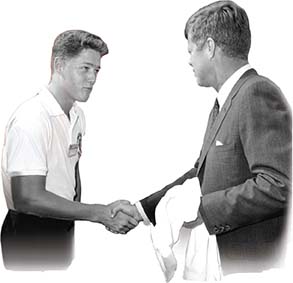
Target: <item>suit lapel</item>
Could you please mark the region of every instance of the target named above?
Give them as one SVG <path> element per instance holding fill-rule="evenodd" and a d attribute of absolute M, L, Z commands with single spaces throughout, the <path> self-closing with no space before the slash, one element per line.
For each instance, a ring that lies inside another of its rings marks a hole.
<path fill-rule="evenodd" d="M 218 115 L 212 127 L 209 129 L 210 122 L 211 122 L 209 118 L 208 127 L 205 135 L 204 142 L 199 160 L 199 163 L 197 172 L 198 174 L 209 150 L 214 140 L 216 135 L 219 130 L 222 123 L 228 112 L 231 107 L 233 98 L 235 97 L 241 87 L 247 80 L 251 75 L 255 75 L 257 74 L 255 70 L 254 69 L 250 69 L 242 75 L 240 79 L 237 82 L 232 89 Z"/>

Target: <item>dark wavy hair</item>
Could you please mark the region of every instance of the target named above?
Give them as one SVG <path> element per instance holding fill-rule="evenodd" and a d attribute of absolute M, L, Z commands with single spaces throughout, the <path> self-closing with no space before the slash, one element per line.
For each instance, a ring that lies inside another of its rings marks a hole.
<path fill-rule="evenodd" d="M 82 50 L 87 49 L 92 49 L 99 52 L 102 56 L 107 55 L 109 51 L 107 46 L 105 42 L 98 36 L 82 30 L 68 30 L 58 35 L 55 40 L 53 46 L 52 50 L 51 63 L 51 70 L 53 74 L 53 69 L 54 61 L 56 57 L 60 57 L 66 59 L 74 57 L 78 55 Z"/>
<path fill-rule="evenodd" d="M 212 38 L 215 42 L 217 46 L 219 46 L 225 55 L 229 57 L 234 57 L 247 60 L 251 44 L 251 35 L 248 17 L 245 10 L 232 1 L 217 1 L 201 8 L 189 18 L 186 24 L 184 33 L 186 38 L 197 44 L 199 49 L 203 47 L 208 37 Z"/>

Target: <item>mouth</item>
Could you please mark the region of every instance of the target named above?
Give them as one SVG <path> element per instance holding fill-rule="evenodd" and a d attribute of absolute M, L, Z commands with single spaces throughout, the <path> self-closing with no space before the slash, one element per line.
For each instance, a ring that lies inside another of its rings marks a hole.
<path fill-rule="evenodd" d="M 83 87 L 83 89 L 85 89 L 87 91 L 92 91 L 93 87 Z"/>

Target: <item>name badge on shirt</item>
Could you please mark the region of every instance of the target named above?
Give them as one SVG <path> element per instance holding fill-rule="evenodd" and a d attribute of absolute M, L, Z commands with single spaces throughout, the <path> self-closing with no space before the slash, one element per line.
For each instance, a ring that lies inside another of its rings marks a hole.
<path fill-rule="evenodd" d="M 75 156 L 77 153 L 79 157 L 80 157 L 82 153 L 82 135 L 80 132 L 77 136 L 77 143 L 74 144 L 70 144 L 69 147 L 68 152 L 68 156 L 71 157 Z"/>

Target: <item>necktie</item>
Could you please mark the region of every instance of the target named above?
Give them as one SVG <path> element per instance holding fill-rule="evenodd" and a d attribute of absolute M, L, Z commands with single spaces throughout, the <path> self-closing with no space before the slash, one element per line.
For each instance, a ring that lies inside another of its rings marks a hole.
<path fill-rule="evenodd" d="M 214 105 L 214 106 L 212 110 L 212 115 L 211 128 L 214 123 L 218 114 L 219 114 L 219 106 L 218 99 L 216 99 Z"/>

